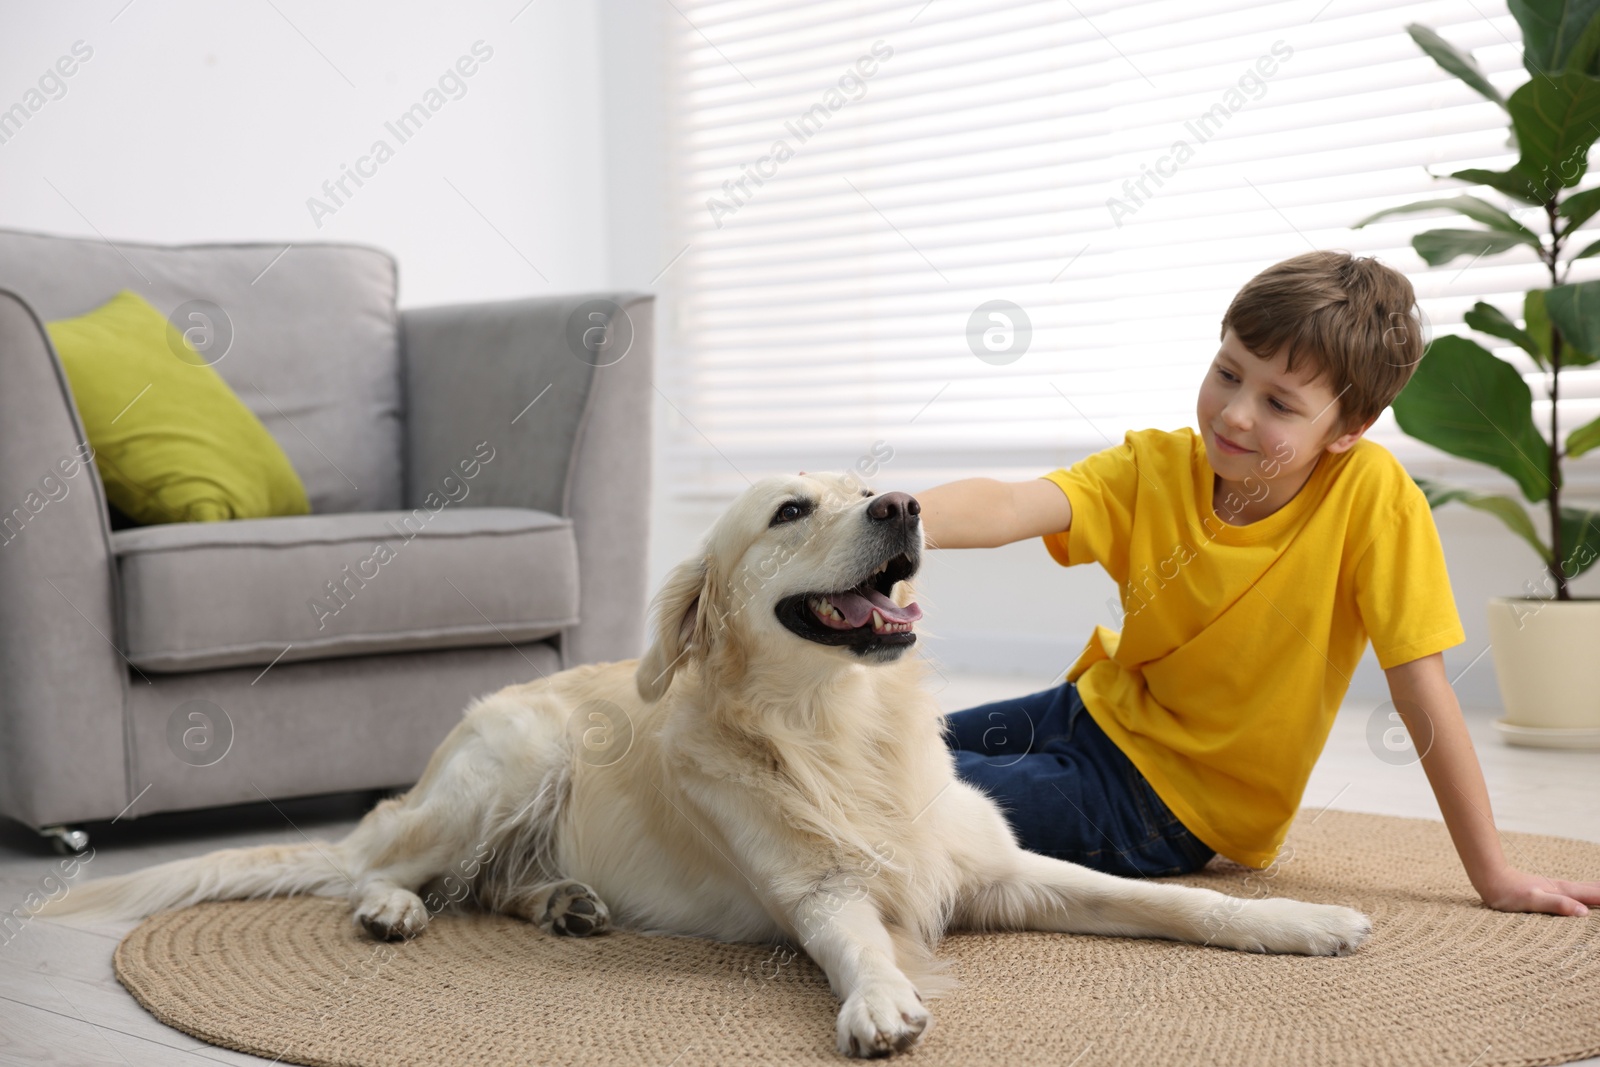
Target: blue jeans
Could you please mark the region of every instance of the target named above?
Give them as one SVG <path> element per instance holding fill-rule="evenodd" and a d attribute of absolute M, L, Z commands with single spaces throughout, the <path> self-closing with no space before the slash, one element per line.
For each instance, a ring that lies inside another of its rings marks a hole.
<path fill-rule="evenodd" d="M 1085 708 L 1074 683 L 1068 683 L 1019 698 L 997 701 L 946 716 L 944 738 L 956 757 L 959 776 L 995 799 L 1025 849 L 1117 875 L 1150 877 L 1188 873 L 1202 868 L 1216 854 L 1177 819 L 1134 765 L 1105 734 Z"/>

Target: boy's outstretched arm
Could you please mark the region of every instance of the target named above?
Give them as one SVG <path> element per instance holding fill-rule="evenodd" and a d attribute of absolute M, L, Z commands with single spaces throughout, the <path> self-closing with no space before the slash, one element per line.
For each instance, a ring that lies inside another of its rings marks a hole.
<path fill-rule="evenodd" d="M 1445 674 L 1441 652 L 1389 668 L 1385 671 L 1392 701 L 1414 743 L 1448 829 L 1471 882 L 1486 905 L 1497 910 L 1579 916 L 1587 914 L 1587 905 L 1600 905 L 1600 881 L 1578 882 L 1550 879 L 1516 869 L 1505 860 L 1493 819 L 1486 785 L 1455 694 Z"/>
<path fill-rule="evenodd" d="M 1067 496 L 1057 484 L 1043 477 L 1021 482 L 1004 482 L 991 478 L 977 477 L 950 482 L 916 493 L 928 548 L 959 548 L 994 547 L 1068 530 L 1073 513 Z"/>

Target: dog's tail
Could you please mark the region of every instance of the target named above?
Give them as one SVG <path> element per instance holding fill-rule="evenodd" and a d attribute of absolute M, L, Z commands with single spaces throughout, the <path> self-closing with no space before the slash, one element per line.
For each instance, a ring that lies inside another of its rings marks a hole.
<path fill-rule="evenodd" d="M 69 885 L 64 893 L 46 902 L 33 913 L 48 916 L 69 916 L 92 921 L 130 920 L 204 901 L 238 899 L 302 893 L 334 896 L 351 884 L 338 844 L 310 842 L 298 845 L 277 845 L 221 850 L 190 859 L 172 861 L 132 873 Z"/>

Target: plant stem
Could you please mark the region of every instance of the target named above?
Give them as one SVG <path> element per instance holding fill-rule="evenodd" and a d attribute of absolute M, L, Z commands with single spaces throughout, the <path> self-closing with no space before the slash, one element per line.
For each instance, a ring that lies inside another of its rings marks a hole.
<path fill-rule="evenodd" d="M 1550 572 L 1556 584 L 1556 600 L 1570 600 L 1571 596 L 1561 564 L 1563 556 L 1560 502 L 1561 478 L 1557 414 L 1559 391 L 1558 385 L 1561 349 L 1561 337 L 1559 331 L 1552 327 L 1551 373 L 1549 394 L 1551 404 L 1550 425 L 1549 472 L 1551 484 L 1549 503 L 1552 553 L 1550 563 Z"/>
<path fill-rule="evenodd" d="M 1548 478 L 1551 486 L 1548 498 L 1551 554 L 1548 564 L 1548 570 L 1555 584 L 1555 599 L 1569 602 L 1571 596 L 1561 563 L 1563 558 L 1560 502 L 1561 478 L 1558 417 L 1559 377 L 1561 363 L 1562 339 L 1560 331 L 1551 321 L 1551 358 L 1549 392 L 1550 404 L 1550 435 L 1548 455 Z M 1560 236 L 1557 228 L 1556 201 L 1554 196 L 1545 206 L 1552 234 L 1552 243 L 1548 263 L 1553 287 L 1559 283 L 1557 272 L 1557 256 L 1560 249 Z"/>

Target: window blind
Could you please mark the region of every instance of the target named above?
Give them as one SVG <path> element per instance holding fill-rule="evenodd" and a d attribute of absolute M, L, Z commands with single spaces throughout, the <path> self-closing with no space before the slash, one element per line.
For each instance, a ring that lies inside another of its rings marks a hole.
<path fill-rule="evenodd" d="M 1550 282 L 1531 249 L 1430 268 L 1408 246 L 1416 231 L 1467 224 L 1456 215 L 1402 216 L 1353 231 L 1349 225 L 1384 207 L 1468 191 L 1507 207 L 1501 194 L 1434 176 L 1472 165 L 1502 170 L 1513 161 L 1504 113 L 1425 57 L 1403 29 L 1418 21 L 1473 55 L 1503 92 L 1523 83 L 1520 30 L 1500 0 L 1243 2 L 1239 0 L 826 2 L 798 5 L 772 0 L 671 0 L 668 216 L 676 256 L 662 274 L 659 388 L 670 404 L 663 461 L 671 497 L 723 502 L 757 477 L 786 470 L 855 469 L 873 484 L 912 489 L 963 476 L 1031 477 L 1118 442 L 1129 428 L 1193 426 L 1196 389 L 1218 346 L 1218 324 L 1231 297 L 1256 271 L 1313 247 L 1377 256 L 1413 279 L 1432 334 L 1467 333 L 1461 316 L 1480 298 L 1518 318 L 1523 290 Z M 1387 411 L 1370 433 L 1418 472 L 1486 486 L 1510 484 L 1497 472 L 1452 459 L 1401 434 Z M 1563 372 L 1562 432 L 1600 413 L 1600 371 Z M 1523 370 L 1537 398 L 1545 395 L 1538 369 L 1515 348 L 1474 335 Z M 1542 210 L 1510 207 L 1515 217 L 1543 233 Z M 1600 277 L 1596 260 L 1583 260 L 1567 280 Z M 1594 465 L 1571 464 L 1576 490 Z"/>

